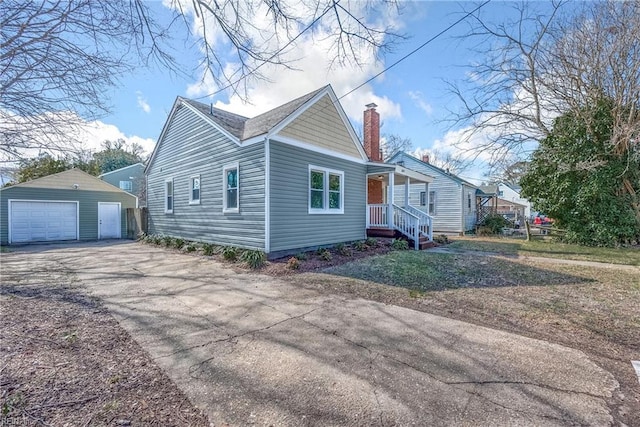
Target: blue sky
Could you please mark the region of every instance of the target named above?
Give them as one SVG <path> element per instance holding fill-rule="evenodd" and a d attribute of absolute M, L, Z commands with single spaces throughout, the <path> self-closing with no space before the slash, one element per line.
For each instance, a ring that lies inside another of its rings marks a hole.
<path fill-rule="evenodd" d="M 448 124 L 440 122 L 448 117 L 448 111 L 457 109 L 457 102 L 447 91 L 444 80 L 454 81 L 462 79 L 469 70 L 466 66 L 481 59 L 474 56 L 469 49 L 470 43 L 455 37 L 462 35 L 467 29 L 466 23 L 457 26 L 341 102 L 357 131 L 361 126 L 361 116 L 365 103 L 376 102 L 382 116 L 383 132 L 410 138 L 414 149 L 427 150 L 434 148 L 454 151 L 450 144 L 455 138 L 455 132 L 448 132 Z M 251 116 L 274 107 L 330 82 L 338 96 L 364 82 L 460 18 L 463 8 L 469 10 L 479 3 L 437 2 L 406 2 L 402 14 L 393 21 L 399 30 L 411 38 L 396 45 L 394 53 L 384 55 L 381 62 L 370 64 L 361 69 L 348 67 L 327 71 L 326 64 L 328 60 L 312 41 L 302 41 L 299 48 L 304 54 L 296 64 L 300 71 L 266 70 L 272 82 L 251 82 L 249 94 L 252 105 L 242 104 L 240 100 L 223 93 L 200 101 L 213 103 L 220 108 Z M 114 112 L 102 119 L 105 131 L 100 136 L 114 138 L 117 132 L 133 141 L 141 142 L 149 151 L 158 137 L 176 96 L 197 97 L 209 93 L 216 88 L 210 83 L 199 84 L 196 53 L 179 52 L 177 58 L 191 77 L 175 75 L 160 69 L 141 69 L 121 80 L 121 85 L 105 95 L 110 97 Z M 494 2 L 484 6 L 483 15 L 496 19 L 509 13 L 511 4 L 503 2 Z M 481 180 L 483 171 L 479 165 L 461 174 L 468 179 Z M 158 12 L 167 11 L 161 3 L 157 2 L 151 5 Z"/>

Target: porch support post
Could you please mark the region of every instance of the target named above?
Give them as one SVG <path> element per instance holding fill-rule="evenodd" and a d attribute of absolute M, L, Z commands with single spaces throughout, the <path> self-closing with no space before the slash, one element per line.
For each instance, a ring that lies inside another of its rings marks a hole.
<path fill-rule="evenodd" d="M 393 215 L 394 209 L 393 211 L 394 197 L 394 173 L 389 171 L 389 176 L 388 183 L 389 181 L 387 198 L 388 204 L 388 209 L 387 220 L 389 228 L 394 229 L 394 223 L 395 223 Z"/>
<path fill-rule="evenodd" d="M 405 182 L 405 186 L 404 203 L 404 207 L 407 208 L 408 208 L 409 204 L 409 197 L 410 183 L 410 179 L 407 175 Z"/>

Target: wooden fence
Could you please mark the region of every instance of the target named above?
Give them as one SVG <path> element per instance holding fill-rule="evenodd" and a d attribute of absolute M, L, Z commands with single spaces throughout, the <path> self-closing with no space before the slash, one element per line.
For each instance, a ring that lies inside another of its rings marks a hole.
<path fill-rule="evenodd" d="M 147 226 L 148 212 L 147 208 L 143 207 L 143 208 L 126 208 L 127 238 L 130 239 L 135 239 L 142 233 L 147 233 Z"/>
<path fill-rule="evenodd" d="M 558 236 L 563 236 L 566 232 L 566 230 L 556 228 L 550 225 L 535 225 L 525 221 L 525 226 L 527 241 L 531 240 L 535 236 L 551 236 L 549 237 Z"/>

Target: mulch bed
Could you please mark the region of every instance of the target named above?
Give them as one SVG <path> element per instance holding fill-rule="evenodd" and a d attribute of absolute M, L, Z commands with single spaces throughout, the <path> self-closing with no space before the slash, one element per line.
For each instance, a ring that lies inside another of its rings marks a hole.
<path fill-rule="evenodd" d="M 101 304 L 69 285 L 75 279 L 69 273 L 55 270 L 53 266 L 42 266 L 41 273 L 19 277 L 3 268 L 2 286 L 0 290 L 0 362 L 0 425 L 87 426 L 97 425 L 126 426 L 132 425 L 187 426 L 209 426 L 209 422 L 200 410 L 192 406 L 186 397 L 142 349 L 120 326 Z"/>
<path fill-rule="evenodd" d="M 327 268 L 342 265 L 356 260 L 373 256 L 385 254 L 393 250 L 391 243 L 393 239 L 385 238 L 376 238 L 374 239 L 369 239 L 367 244 L 365 241 L 343 245 L 341 249 L 334 247 L 325 249 L 331 256 L 323 255 L 324 250 L 314 251 L 310 251 L 290 256 L 272 260 L 263 268 L 259 271 L 262 273 L 275 276 L 283 276 L 311 272 L 317 272 Z M 292 258 L 298 259 L 298 268 L 291 268 Z"/>

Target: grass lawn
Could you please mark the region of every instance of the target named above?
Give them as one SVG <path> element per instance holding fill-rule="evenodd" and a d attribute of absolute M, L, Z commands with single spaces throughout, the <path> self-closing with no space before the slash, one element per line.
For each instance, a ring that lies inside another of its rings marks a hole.
<path fill-rule="evenodd" d="M 597 364 L 614 375 L 620 386 L 620 393 L 613 397 L 610 403 L 615 419 L 627 425 L 640 425 L 640 387 L 629 360 L 638 360 L 640 353 L 640 271 L 628 266 L 601 267 L 538 262 L 534 259 L 493 257 L 470 253 L 447 254 L 424 251 L 398 251 L 363 259 L 324 270 L 321 274 L 307 273 L 291 278 L 304 286 L 428 312 L 556 343 L 584 351 Z M 457 247 L 503 253 L 585 259 L 612 262 L 614 253 L 620 254 L 616 262 L 637 263 L 638 251 L 594 248 L 576 248 L 572 246 L 535 242 L 530 245 L 506 240 L 472 240 L 457 241 Z"/>
<path fill-rule="evenodd" d="M 508 255 L 520 255 L 581 260 L 640 266 L 640 248 L 614 248 L 590 247 L 560 243 L 549 240 L 533 240 L 528 242 L 523 239 L 492 237 L 455 237 L 448 248 L 492 252 Z"/>

